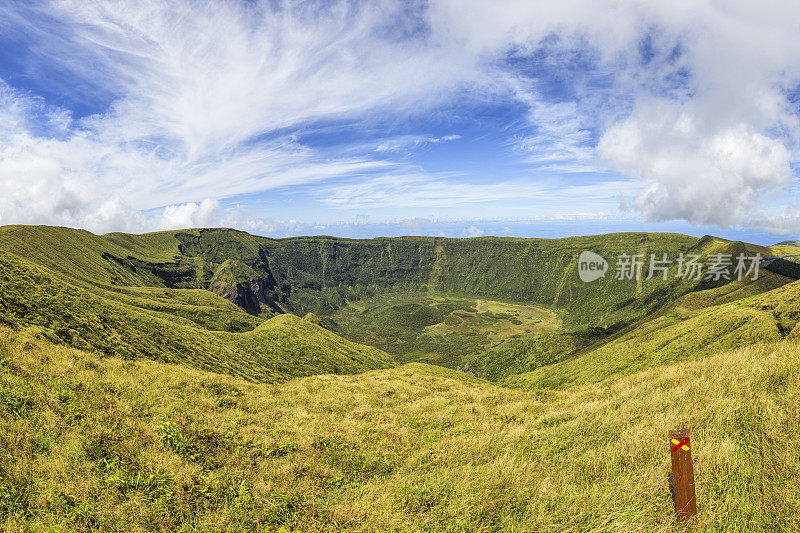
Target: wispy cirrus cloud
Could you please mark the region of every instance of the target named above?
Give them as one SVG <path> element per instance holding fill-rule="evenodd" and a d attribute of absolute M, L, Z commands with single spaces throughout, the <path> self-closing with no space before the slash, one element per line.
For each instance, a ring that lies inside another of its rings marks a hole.
<path fill-rule="evenodd" d="M 460 139 L 462 135 L 454 134 L 450 134 L 439 137 L 415 135 L 408 135 L 392 138 L 381 142 L 375 149 L 376 152 L 394 152 L 402 150 L 412 150 L 428 144 L 436 144 L 453 141 Z"/>
<path fill-rule="evenodd" d="M 207 154 L 191 158 L 185 154 L 163 153 L 164 144 L 148 144 L 139 139 L 113 141 L 101 130 L 75 123 L 56 110 L 48 110 L 43 104 L 0 85 L 0 215 L 3 221 L 17 223 L 55 223 L 90 228 L 97 231 L 119 229 L 138 231 L 152 227 L 141 211 L 211 198 L 216 199 L 387 168 L 390 163 L 359 158 L 343 158 L 331 161 L 320 158 L 310 149 L 286 138 L 260 143 L 256 146 L 240 146 L 222 154 Z M 46 130 L 50 135 L 36 135 L 35 130 Z"/>
<path fill-rule="evenodd" d="M 536 197 L 546 190 L 541 184 L 529 182 L 507 182 L 492 184 L 472 184 L 468 186 L 459 186 L 458 180 L 453 177 L 432 176 L 425 174 L 392 174 L 354 182 L 337 184 L 324 189 L 323 202 L 333 206 L 345 206 L 353 208 L 368 208 L 445 207 L 487 202 Z"/>
<path fill-rule="evenodd" d="M 107 111 L 80 118 L 4 84 L 0 88 L 3 145 L 0 154 L 0 181 L 7 193 L 0 202 L 1 222 L 49 222 L 88 227 L 95 230 L 147 228 L 141 211 L 167 205 L 162 221 L 176 220 L 167 212 L 184 203 L 184 212 L 205 198 L 224 198 L 394 167 L 394 162 L 356 156 L 329 157 L 297 141 L 290 129 L 325 119 L 344 117 L 350 120 L 382 108 L 396 109 L 413 100 L 415 107 L 439 99 L 439 89 L 461 76 L 421 43 L 385 31 L 406 7 L 394 2 L 379 2 L 359 7 L 346 2 L 311 5 L 180 1 L 168 3 L 154 1 L 80 2 L 65 0 L 22 5 L 17 3 L 0 7 L 0 16 L 22 34 L 28 29 L 42 40 L 36 43 L 39 68 L 68 73 L 75 80 L 93 80 L 95 90 L 115 95 Z M 49 191 L 50 202 L 25 198 L 20 188 Z M 54 32 L 64 54 L 57 54 L 43 41 Z"/>
<path fill-rule="evenodd" d="M 438 208 L 502 202 L 511 203 L 527 202 L 531 206 L 532 216 L 544 206 L 550 206 L 547 212 L 556 210 L 561 206 L 583 202 L 593 205 L 597 202 L 603 202 L 619 194 L 636 195 L 642 186 L 631 179 L 603 180 L 591 183 L 572 184 L 557 180 L 539 180 L 535 181 L 523 179 L 497 181 L 493 183 L 474 183 L 464 186 L 458 175 L 438 175 L 413 173 L 409 174 L 394 174 L 330 185 L 321 189 L 321 201 L 332 206 L 345 206 L 351 208 L 414 208 L 425 207 Z"/>

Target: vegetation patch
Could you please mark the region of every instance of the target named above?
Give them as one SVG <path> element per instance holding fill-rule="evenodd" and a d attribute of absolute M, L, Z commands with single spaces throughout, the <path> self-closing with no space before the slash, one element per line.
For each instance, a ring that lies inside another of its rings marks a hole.
<path fill-rule="evenodd" d="M 332 317 L 338 326 L 337 332 L 352 340 L 379 347 L 401 361 L 424 361 L 454 367 L 458 365 L 470 354 L 502 345 L 517 337 L 559 328 L 560 322 L 553 312 L 539 307 L 475 299 L 438 296 L 428 293 L 388 292 L 365 299 L 335 312 Z"/>

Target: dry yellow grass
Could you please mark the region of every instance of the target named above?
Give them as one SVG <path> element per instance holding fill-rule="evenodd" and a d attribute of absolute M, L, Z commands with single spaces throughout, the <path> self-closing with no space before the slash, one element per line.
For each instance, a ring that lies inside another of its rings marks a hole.
<path fill-rule="evenodd" d="M 619 379 L 557 391 L 505 389 L 455 372 L 418 363 L 354 376 L 321 375 L 277 385 L 254 384 L 230 377 L 151 361 L 128 362 L 49 345 L 4 332 L 0 378 L 0 513 L 8 530 L 100 530 L 237 531 L 262 530 L 337 531 L 676 531 L 669 486 L 668 429 L 689 426 L 693 433 L 699 516 L 687 527 L 691 531 L 797 531 L 800 526 L 800 356 L 797 342 L 755 346 L 679 365 L 655 368 Z"/>

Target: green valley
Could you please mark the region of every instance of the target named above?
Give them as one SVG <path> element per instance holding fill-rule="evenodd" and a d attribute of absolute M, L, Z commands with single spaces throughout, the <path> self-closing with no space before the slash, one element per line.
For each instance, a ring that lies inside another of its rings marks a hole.
<path fill-rule="evenodd" d="M 0 0 L 0 533 L 800 533 L 800 0 L 647 2 L 640 0 Z"/>
<path fill-rule="evenodd" d="M 400 361 L 420 361 L 456 367 L 467 354 L 495 348 L 531 334 L 543 333 L 560 327 L 561 322 L 553 311 L 540 307 L 487 300 L 443 296 L 419 292 L 388 292 L 351 302 L 330 315 L 337 331 L 352 340 L 379 347 L 392 354 Z"/>

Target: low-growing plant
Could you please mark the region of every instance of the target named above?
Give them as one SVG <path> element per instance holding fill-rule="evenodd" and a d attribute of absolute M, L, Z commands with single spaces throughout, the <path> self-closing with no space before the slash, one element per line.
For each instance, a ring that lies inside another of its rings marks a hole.
<path fill-rule="evenodd" d="M 18 418 L 22 418 L 26 416 L 30 408 L 34 406 L 34 400 L 29 396 L 21 393 L 7 386 L 0 386 L 0 406 L 1 406 Z"/>

